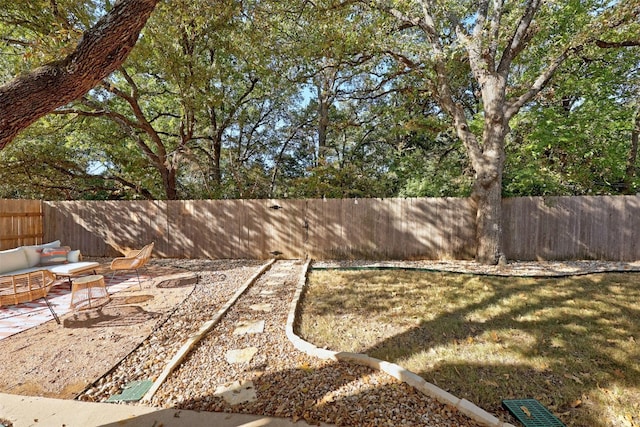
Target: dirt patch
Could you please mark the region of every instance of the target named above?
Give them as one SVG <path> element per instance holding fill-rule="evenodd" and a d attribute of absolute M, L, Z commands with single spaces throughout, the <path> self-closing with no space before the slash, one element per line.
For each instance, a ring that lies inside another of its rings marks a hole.
<path fill-rule="evenodd" d="M 154 267 L 149 273 L 154 279 L 144 282 L 142 291 L 136 285 L 112 296 L 111 301 L 101 307 L 68 314 L 62 317 L 60 325 L 51 321 L 2 340 L 0 356 L 0 392 L 70 399 L 75 397 L 94 381 L 106 373 L 139 345 L 154 329 L 168 318 L 173 310 L 190 294 L 196 283 L 194 273 L 167 267 Z M 167 282 L 175 283 L 181 286 L 157 286 Z"/>

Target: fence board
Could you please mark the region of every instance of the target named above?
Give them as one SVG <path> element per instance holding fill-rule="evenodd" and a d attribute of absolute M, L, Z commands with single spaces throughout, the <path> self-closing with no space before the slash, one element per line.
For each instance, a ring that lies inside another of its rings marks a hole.
<path fill-rule="evenodd" d="M 343 248 L 336 248 L 331 242 L 342 242 L 347 243 L 343 240 L 341 223 L 342 221 L 342 210 L 341 208 L 342 200 L 336 199 L 323 199 L 315 201 L 308 201 L 306 219 L 308 227 L 307 233 L 308 239 L 307 248 L 307 252 L 311 258 L 322 259 L 347 257 L 347 252 Z"/>

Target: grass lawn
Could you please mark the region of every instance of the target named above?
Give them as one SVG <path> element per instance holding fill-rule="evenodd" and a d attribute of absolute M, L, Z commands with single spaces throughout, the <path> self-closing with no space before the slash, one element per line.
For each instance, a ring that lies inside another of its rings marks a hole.
<path fill-rule="evenodd" d="M 640 426 L 640 273 L 609 273 L 561 278 L 538 278 L 504 277 L 402 270 L 364 271 L 317 270 L 311 272 L 301 311 L 299 331 L 301 336 L 316 345 L 334 350 L 366 353 L 374 357 L 396 363 L 420 375 L 428 381 L 505 419 L 506 413 L 501 407 L 501 399 L 536 398 L 569 426 Z"/>

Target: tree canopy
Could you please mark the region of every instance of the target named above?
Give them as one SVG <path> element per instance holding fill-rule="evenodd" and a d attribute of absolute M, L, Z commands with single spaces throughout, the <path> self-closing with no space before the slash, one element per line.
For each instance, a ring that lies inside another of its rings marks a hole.
<path fill-rule="evenodd" d="M 637 153 L 639 132 L 640 1 L 507 1 L 503 0 L 445 1 L 333 1 L 301 2 L 196 0 L 154 1 L 44 0 L 18 3 L 0 0 L 0 59 L 4 73 L 0 78 L 0 178 L 4 183 L 0 197 L 146 199 L 316 197 L 470 196 L 477 204 L 478 259 L 495 263 L 501 254 L 500 199 L 505 196 L 569 194 L 635 194 L 639 187 Z"/>

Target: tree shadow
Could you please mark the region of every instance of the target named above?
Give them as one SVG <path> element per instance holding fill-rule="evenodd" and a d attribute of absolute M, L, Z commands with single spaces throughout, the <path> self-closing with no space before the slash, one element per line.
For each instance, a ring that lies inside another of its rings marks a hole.
<path fill-rule="evenodd" d="M 216 386 L 204 386 L 202 394 L 171 404 L 174 408 L 200 411 L 257 414 L 273 417 L 289 418 L 295 422 L 300 420 L 313 425 L 324 423 L 335 425 L 356 426 L 369 425 L 374 426 L 401 425 L 431 425 L 439 419 L 447 419 L 450 425 L 476 427 L 480 425 L 463 415 L 453 408 L 440 403 L 409 386 L 370 368 L 349 363 L 323 361 L 320 366 L 306 366 L 298 368 L 262 373 L 259 365 L 247 366 L 248 378 L 243 383 L 255 391 L 255 400 L 231 403 L 221 396 L 206 390 Z M 219 380 L 214 378 L 212 384 Z"/>
<path fill-rule="evenodd" d="M 602 418 L 603 402 L 591 401 L 590 391 L 599 391 L 605 394 L 617 388 L 640 388 L 640 367 L 637 362 L 640 354 L 633 344 L 640 335 L 640 308 L 628 302 L 640 301 L 640 290 L 637 275 L 625 274 L 617 285 L 610 285 L 607 290 L 596 291 L 601 276 L 583 276 L 563 279 L 555 292 L 535 293 L 536 284 L 519 285 L 490 276 L 480 278 L 488 289 L 471 303 L 456 303 L 470 289 L 463 287 L 450 290 L 449 301 L 453 302 L 448 308 L 436 307 L 437 316 L 430 320 L 421 320 L 417 324 L 358 351 L 404 366 L 443 389 L 477 404 L 487 411 L 506 416 L 500 405 L 501 399 L 534 397 L 550 408 L 569 425 L 608 426 Z M 385 291 L 369 292 L 350 291 L 348 287 L 337 295 L 334 291 L 320 307 L 314 300 L 314 308 L 326 313 L 333 307 L 336 314 L 349 311 L 343 304 L 348 299 L 357 298 L 359 307 L 374 316 L 388 312 L 390 307 L 384 303 Z M 467 343 L 488 349 L 480 360 L 468 358 Z M 407 297 L 407 304 L 429 303 Z M 387 299 L 391 291 L 403 292 L 396 288 L 387 290 Z M 574 372 L 569 367 L 585 368 Z M 493 311 L 487 313 L 487 307 L 495 307 Z M 507 335 L 516 339 L 506 340 Z"/>
<path fill-rule="evenodd" d="M 75 313 L 71 316 L 64 319 L 62 324 L 66 328 L 92 328 L 115 327 L 129 327 L 162 317 L 162 313 L 146 311 L 141 307 L 136 305 L 110 306 L 108 304 L 99 308 L 80 311 Z"/>

